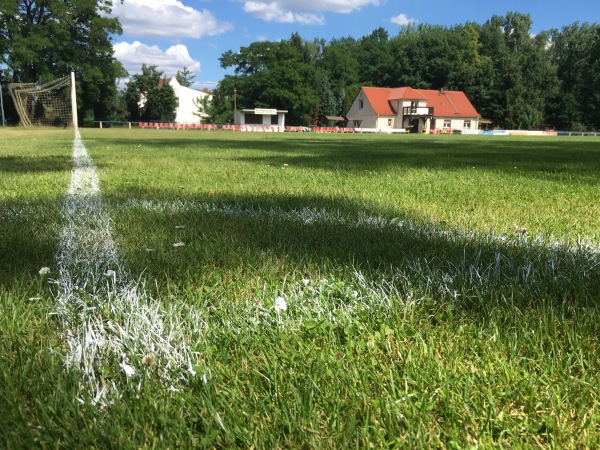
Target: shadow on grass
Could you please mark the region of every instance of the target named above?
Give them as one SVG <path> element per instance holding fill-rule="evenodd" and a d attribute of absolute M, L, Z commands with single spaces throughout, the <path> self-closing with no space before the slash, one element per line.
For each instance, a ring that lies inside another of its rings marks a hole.
<path fill-rule="evenodd" d="M 597 184 L 600 180 L 600 139 L 538 138 L 487 137 L 467 136 L 412 136 L 346 135 L 232 134 L 220 132 L 200 135 L 175 133 L 166 138 L 165 134 L 145 140 L 123 137 L 133 146 L 143 146 L 151 143 L 153 148 L 175 148 L 179 151 L 210 151 L 221 152 L 223 158 L 258 164 L 280 165 L 285 164 L 316 169 L 332 169 L 346 171 L 380 170 L 398 167 L 428 168 L 450 170 L 470 168 L 484 169 L 566 182 Z"/>
<path fill-rule="evenodd" d="M 577 248 L 555 247 L 521 236 L 497 237 L 439 228 L 414 214 L 382 217 L 351 202 L 319 197 L 303 198 L 280 196 L 231 198 L 209 196 L 144 202 L 105 195 L 104 202 L 112 219 L 114 236 L 120 258 L 135 277 L 142 276 L 157 296 L 165 301 L 172 297 L 191 300 L 214 295 L 233 301 L 245 301 L 262 298 L 265 287 L 274 295 L 305 278 L 333 277 L 346 283 L 354 283 L 356 271 L 377 285 L 382 280 L 393 285 L 402 300 L 412 299 L 431 303 L 436 311 L 454 310 L 486 321 L 491 309 L 507 307 L 533 310 L 541 305 L 572 308 L 596 308 L 600 292 L 600 255 Z M 19 292 L 29 295 L 22 287 L 26 284 L 40 286 L 39 268 L 48 265 L 56 274 L 55 258 L 62 222 L 56 211 L 61 210 L 63 198 L 51 199 L 56 208 L 48 208 L 48 201 L 24 205 L 17 202 L 1 205 L 0 289 L 9 293 L 14 286 L 21 286 Z M 156 198 L 167 198 L 165 192 Z M 183 241 L 185 246 L 173 247 Z"/>
<path fill-rule="evenodd" d="M 268 199 L 199 197 L 179 201 L 123 202 L 117 199 L 107 199 L 115 223 L 116 233 L 124 258 L 136 273 L 143 273 L 147 279 L 167 283 L 201 285 L 221 284 L 221 290 L 229 283 L 235 290 L 236 283 L 249 284 L 258 279 L 269 280 L 271 284 L 281 286 L 288 282 L 299 282 L 303 277 L 334 276 L 348 279 L 358 270 L 372 280 L 393 279 L 401 293 L 408 296 L 413 289 L 420 296 L 447 301 L 458 298 L 466 305 L 510 299 L 524 305 L 544 300 L 552 303 L 593 304 L 600 295 L 600 256 L 583 250 L 550 245 L 521 236 L 500 237 L 439 228 L 415 216 L 379 217 L 370 212 L 362 214 L 359 205 L 322 198 L 268 197 Z M 185 247 L 173 247 L 176 242 L 185 242 Z"/>
<path fill-rule="evenodd" d="M 0 173 L 32 173 L 55 172 L 66 172 L 71 170 L 70 155 L 52 155 L 50 156 L 40 156 L 34 157 L 22 156 L 0 156 Z"/>
<path fill-rule="evenodd" d="M 39 271 L 41 267 L 50 267 L 54 272 L 58 238 L 62 224 L 60 215 L 56 212 L 61 210 L 63 198 L 55 198 L 37 202 L 0 202 L 0 247 L 0 289 L 10 290 L 14 283 L 25 281 L 29 283 L 36 283 L 39 279 Z"/>

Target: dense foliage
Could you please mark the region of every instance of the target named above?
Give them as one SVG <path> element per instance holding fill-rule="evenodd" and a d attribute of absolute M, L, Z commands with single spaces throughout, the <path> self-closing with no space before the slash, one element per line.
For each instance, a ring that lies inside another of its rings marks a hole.
<path fill-rule="evenodd" d="M 393 38 L 385 29 L 380 28 L 359 39 L 348 37 L 342 39 L 305 41 L 296 33 L 287 40 L 273 42 L 259 42 L 223 54 L 220 60 L 222 68 L 233 68 L 235 74 L 224 77 L 217 90 L 211 114 L 214 121 L 223 122 L 233 119 L 233 94 L 235 88 L 238 107 L 271 107 L 289 110 L 288 122 L 292 124 L 326 124 L 326 115 L 345 115 L 360 86 L 409 86 L 428 89 L 447 89 L 464 90 L 484 119 L 491 119 L 495 126 L 514 129 L 532 129 L 546 122 L 560 129 L 600 129 L 600 25 L 575 23 L 562 29 L 533 34 L 531 17 L 527 14 L 510 13 L 505 16 L 494 16 L 484 24 L 470 23 L 448 27 L 427 24 L 404 26 Z"/>
<path fill-rule="evenodd" d="M 133 75 L 131 80 L 127 85 L 125 93 L 125 98 L 130 116 L 131 120 L 158 121 L 174 121 L 176 116 L 175 111 L 178 105 L 178 100 L 172 87 L 164 81 L 164 76 L 163 72 L 157 70 L 157 66 L 149 66 L 142 64 L 141 73 Z"/>
<path fill-rule="evenodd" d="M 27 0 L 1 0 L 0 5 L 0 65 L 6 66 L 0 77 L 3 85 L 9 82 L 36 82 L 43 83 L 64 76 L 74 69 L 78 82 L 80 116 L 109 116 L 114 108 L 117 91 L 115 80 L 126 74 L 122 66 L 114 57 L 111 35 L 122 33 L 118 19 L 109 17 L 113 2 L 109 0 L 47 0 L 43 1 Z"/>

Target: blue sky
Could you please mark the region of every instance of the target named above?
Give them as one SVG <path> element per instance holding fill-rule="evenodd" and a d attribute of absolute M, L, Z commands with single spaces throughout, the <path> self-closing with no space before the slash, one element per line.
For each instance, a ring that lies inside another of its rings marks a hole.
<path fill-rule="evenodd" d="M 328 40 L 348 36 L 359 38 L 379 27 L 387 29 L 391 36 L 396 35 L 401 24 L 418 23 L 448 26 L 470 22 L 484 23 L 494 15 L 504 15 L 512 11 L 531 14 L 533 22 L 532 33 L 561 27 L 578 22 L 600 23 L 600 7 L 597 0 L 482 0 L 222 0 L 125 0 L 122 6 L 118 0 L 114 0 L 113 15 L 119 17 L 124 31 L 122 35 L 114 37 L 115 55 L 130 73 L 139 73 L 142 63 L 155 65 L 168 76 L 174 76 L 177 71 L 185 66 L 194 74 L 195 88 L 214 88 L 227 72 L 220 68 L 218 57 L 227 50 L 235 51 L 256 41 L 286 39 L 296 31 L 305 39 L 311 40 L 316 37 Z"/>

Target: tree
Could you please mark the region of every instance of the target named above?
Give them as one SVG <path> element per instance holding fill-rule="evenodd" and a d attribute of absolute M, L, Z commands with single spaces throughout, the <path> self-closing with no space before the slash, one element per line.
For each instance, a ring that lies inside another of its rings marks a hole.
<path fill-rule="evenodd" d="M 192 86 L 195 76 L 191 74 L 191 73 L 188 68 L 184 66 L 182 70 L 180 71 L 178 70 L 175 78 L 181 86 L 188 87 Z"/>
<path fill-rule="evenodd" d="M 141 70 L 141 74 L 135 74 L 127 85 L 125 96 L 128 110 L 132 120 L 151 121 L 175 121 L 175 111 L 178 105 L 178 100 L 172 87 L 163 80 L 163 72 L 158 71 L 156 66 L 143 64 Z"/>
<path fill-rule="evenodd" d="M 326 116 L 333 116 L 339 114 L 336 108 L 336 99 L 331 89 L 331 85 L 327 73 L 321 70 L 316 73 L 316 91 L 319 97 L 319 105 L 314 118 L 313 119 L 312 124 L 322 126 L 328 126 L 329 122 Z"/>
<path fill-rule="evenodd" d="M 193 104 L 197 109 L 193 114 L 199 117 L 201 121 L 210 121 L 210 116 L 209 114 L 211 101 L 209 95 L 200 97 L 193 100 Z M 209 115 L 208 120 L 205 116 Z"/>
<path fill-rule="evenodd" d="M 390 47 L 389 35 L 385 29 L 380 27 L 367 36 L 360 39 L 357 45 L 357 57 L 359 69 L 359 79 L 362 84 L 385 87 L 390 85 L 390 69 L 393 62 Z"/>
<path fill-rule="evenodd" d="M 119 90 L 113 99 L 112 104 L 107 104 L 107 118 L 111 121 L 120 122 L 127 121 L 129 117 L 129 113 L 127 109 L 127 103 L 125 94 L 125 90 Z"/>
<path fill-rule="evenodd" d="M 205 111 L 209 116 L 209 121 L 213 123 L 234 123 L 234 90 L 238 81 L 238 77 L 236 76 L 226 75 L 213 92 L 212 101 L 207 104 Z"/>
<path fill-rule="evenodd" d="M 231 97 L 235 88 L 237 92 L 238 109 L 245 107 L 267 107 L 288 110 L 287 121 L 291 124 L 308 125 L 318 108 L 319 100 L 315 90 L 315 78 L 314 67 L 317 50 L 314 44 L 304 41 L 297 34 L 293 34 L 290 39 L 276 42 L 256 42 L 247 47 L 243 47 L 237 52 L 228 51 L 221 56 L 220 61 L 223 68 L 233 67 L 235 75 L 226 77 L 215 91 L 214 105 L 218 115 L 228 111 L 234 112 Z"/>
<path fill-rule="evenodd" d="M 600 26 L 596 23 L 593 35 L 589 56 L 590 68 L 586 73 L 587 74 L 584 92 L 585 96 L 588 100 L 586 104 L 586 111 L 589 117 L 589 126 L 596 130 L 600 130 Z"/>
<path fill-rule="evenodd" d="M 109 17 L 112 6 L 112 0 L 21 0 L 13 1 L 5 0 L 0 5 L 0 61 L 7 66 L 10 80 L 14 82 L 34 82 L 43 83 L 63 76 L 75 69 L 78 85 L 79 106 L 82 112 L 91 109 L 99 116 L 109 110 L 114 98 L 117 94 L 116 79 L 127 75 L 122 66 L 114 57 L 111 36 L 122 32 L 118 19 Z"/>
<path fill-rule="evenodd" d="M 328 76 L 331 91 L 335 98 L 335 115 L 344 115 L 350 107 L 360 88 L 359 77 L 359 64 L 356 55 L 357 44 L 355 38 L 347 37 L 349 38 L 334 39 L 327 43 L 322 43 L 322 55 L 318 65 Z"/>
<path fill-rule="evenodd" d="M 575 23 L 560 30 L 552 30 L 551 62 L 555 65 L 560 84 L 556 92 L 548 115 L 557 127 L 571 130 L 600 129 L 600 119 L 598 110 L 600 103 L 600 81 L 598 59 L 600 55 L 600 24 Z"/>
<path fill-rule="evenodd" d="M 482 55 L 491 59 L 493 67 L 489 85 L 489 100 L 483 107 L 483 114 L 504 128 L 530 129 L 542 123 L 553 91 L 557 83 L 554 67 L 549 63 L 548 47 L 550 42 L 548 33 L 541 33 L 532 37 L 531 28 L 532 23 L 529 14 L 508 13 L 506 17 L 494 16 L 481 29 Z"/>

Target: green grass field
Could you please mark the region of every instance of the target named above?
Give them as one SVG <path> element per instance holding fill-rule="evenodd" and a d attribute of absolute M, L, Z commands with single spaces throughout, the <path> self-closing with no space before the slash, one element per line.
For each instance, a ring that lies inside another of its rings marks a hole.
<path fill-rule="evenodd" d="M 600 330 L 600 141 L 596 138 L 550 138 L 286 134 L 137 130 L 81 130 L 93 168 L 73 153 L 73 131 L 0 129 L 0 448 L 175 448 L 597 448 L 600 444 L 600 362 L 597 349 Z M 96 174 L 100 193 L 92 190 Z"/>

